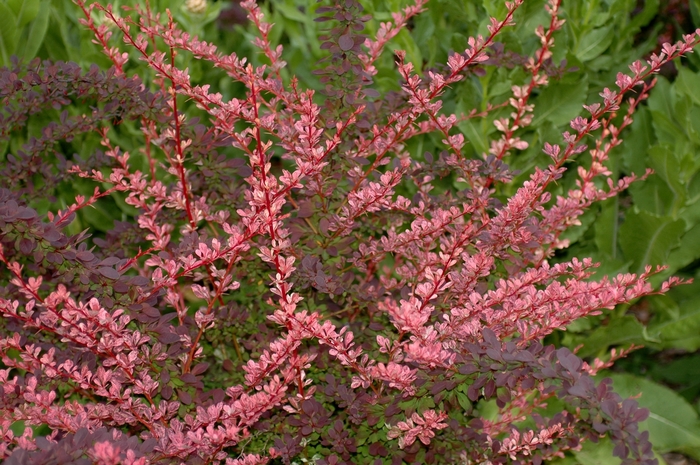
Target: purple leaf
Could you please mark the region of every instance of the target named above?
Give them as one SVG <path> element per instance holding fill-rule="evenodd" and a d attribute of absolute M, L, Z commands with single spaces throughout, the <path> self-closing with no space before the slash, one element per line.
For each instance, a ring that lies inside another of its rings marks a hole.
<path fill-rule="evenodd" d="M 352 35 L 348 34 L 345 34 L 340 37 L 338 41 L 338 44 L 343 51 L 347 51 L 353 48 L 354 46 L 354 41 Z"/>
<path fill-rule="evenodd" d="M 106 267 L 100 267 L 97 271 L 103 276 L 109 279 L 115 279 L 113 280 L 119 279 L 120 275 L 114 268 Z"/>

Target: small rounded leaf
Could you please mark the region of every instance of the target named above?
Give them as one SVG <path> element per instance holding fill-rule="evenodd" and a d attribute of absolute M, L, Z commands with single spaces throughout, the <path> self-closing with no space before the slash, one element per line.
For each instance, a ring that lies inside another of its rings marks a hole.
<path fill-rule="evenodd" d="M 114 268 L 106 267 L 100 267 L 99 269 L 98 267 L 98 272 L 103 276 L 109 279 L 115 279 L 115 280 L 120 278 L 120 274 Z"/>
<path fill-rule="evenodd" d="M 342 35 L 339 39 L 338 44 L 343 51 L 347 51 L 353 48 L 354 44 L 354 42 L 353 37 L 349 34 L 344 34 L 346 35 Z"/>

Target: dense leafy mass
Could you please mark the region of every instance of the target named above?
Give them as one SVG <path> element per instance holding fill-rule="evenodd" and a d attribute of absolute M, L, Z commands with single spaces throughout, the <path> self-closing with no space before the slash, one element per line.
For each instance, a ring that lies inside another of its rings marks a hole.
<path fill-rule="evenodd" d="M 657 256 L 635 262 L 635 272 L 602 277 L 591 259 L 565 256 L 572 230 L 599 201 L 607 205 L 637 180 L 650 176 L 643 163 L 630 160 L 628 176 L 607 166 L 634 114 L 657 82 L 653 75 L 700 43 L 700 30 L 617 73 L 596 101 L 583 106 L 588 117 L 574 116 L 565 132 L 543 142 L 527 129 L 567 114 L 537 114 L 533 100 L 566 74 L 567 64 L 555 61 L 555 39 L 565 25 L 559 0 L 548 1 L 537 16 L 520 0 L 501 5 L 478 34 L 439 63 L 424 67 L 414 50 L 385 50 L 426 14 L 427 0 L 416 0 L 368 31 L 373 18 L 358 1 L 330 2 L 314 9 L 323 30 L 317 48 L 325 54 L 312 75 L 289 76 L 282 47 L 272 41 L 273 27 L 254 0 L 243 1 L 259 58 L 228 54 L 180 28 L 172 14 L 161 15 L 147 5 L 119 14 L 111 7 L 76 1 L 82 22 L 111 64 L 86 70 L 68 61 L 13 62 L 0 72 L 0 138 L 7 150 L 1 171 L 8 181 L 0 192 L 0 307 L 1 457 L 8 463 L 224 463 L 228 464 L 297 463 L 540 463 L 580 448 L 582 441 L 607 437 L 622 463 L 657 463 L 648 432 L 639 430 L 649 411 L 616 393 L 610 380 L 593 378 L 627 351 L 587 363 L 569 349 L 542 343 L 558 330 L 645 296 L 664 294 L 682 279 L 664 276 Z M 453 103 L 456 88 L 508 69 L 522 81 L 489 94 L 495 99 L 467 108 Z M 541 20 L 526 51 L 512 52 L 504 46 L 520 15 Z M 205 2 L 186 2 L 185 12 L 211 22 Z M 216 82 L 198 83 L 205 73 L 227 83 L 216 93 Z M 530 166 L 519 166 L 517 154 L 533 150 Z M 656 216 L 635 211 L 639 222 L 654 223 Z M 684 238 L 688 227 L 663 225 Z M 120 222 L 109 216 L 115 208 L 123 212 Z M 127 46 L 121 50 L 112 38 L 116 33 Z M 478 136 L 482 120 L 493 126 Z M 582 63 L 595 53 L 580 50 Z M 380 84 L 391 76 L 393 89 Z M 317 78 L 317 91 L 306 85 Z M 81 146 L 75 155 L 64 148 Z"/>

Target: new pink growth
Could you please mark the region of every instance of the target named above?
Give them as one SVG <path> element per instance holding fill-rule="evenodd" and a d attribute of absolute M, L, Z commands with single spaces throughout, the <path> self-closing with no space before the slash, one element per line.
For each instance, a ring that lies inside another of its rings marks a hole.
<path fill-rule="evenodd" d="M 569 245 L 562 235 L 593 203 L 615 196 L 646 173 L 616 179 L 607 161 L 654 84 L 650 76 L 700 43 L 700 30 L 616 77 L 617 90 L 603 89 L 600 102 L 583 106 L 587 113 L 570 121 L 561 144 L 530 138 L 537 93 L 548 84 L 556 34 L 564 25 L 560 0 L 547 1 L 548 23 L 534 29 L 537 50 L 519 64 L 527 78 L 504 88 L 505 100 L 451 115 L 443 99 L 470 74 L 490 67 L 502 33 L 511 27 L 524 0 L 506 2 L 503 16 L 486 22 L 487 35 L 466 38 L 466 49 L 449 54 L 445 63 L 424 72 L 401 50 L 394 50 L 396 93 L 378 96 L 372 79 L 384 72 L 381 55 L 426 7 L 428 0 L 416 0 L 380 24 L 371 38 L 358 33 L 369 19 L 354 0 L 318 6 L 320 22 L 336 24 L 319 41 L 334 58 L 321 74 L 327 95 L 317 94 L 286 74 L 282 46 L 271 43 L 273 27 L 254 0 L 242 1 L 262 62 L 221 52 L 216 46 L 179 29 L 170 11 L 161 18 L 147 6 L 131 10 L 140 19 L 122 18 L 109 7 L 77 1 L 96 42 L 115 66 L 106 74 L 55 64 L 6 75 L 8 93 L 56 103 L 96 88 L 92 116 L 63 114 L 61 125 L 48 127 L 35 143 L 39 152 L 59 140 L 94 130 L 109 166 L 72 161 L 68 173 L 98 186 L 44 220 L 15 193 L 0 188 L 0 261 L 6 270 L 0 304 L 4 333 L 0 338 L 0 439 L 0 460 L 66 448 L 103 465 L 190 462 L 260 465 L 278 457 L 289 462 L 308 455 L 307 445 L 330 451 L 325 463 L 352 463 L 359 455 L 355 433 L 362 428 L 370 455 L 437 453 L 458 444 L 464 461 L 542 460 L 558 456 L 594 430 L 616 439 L 616 452 L 636 463 L 653 463 L 653 452 L 637 426 L 645 411 L 589 377 L 628 352 L 614 351 L 611 360 L 585 363 L 569 351 L 540 345 L 543 338 L 577 320 L 683 283 L 671 277 L 656 292 L 648 281 L 660 268 L 591 281 L 596 265 L 589 258 L 554 264 L 554 252 Z M 117 197 L 135 212 L 87 249 L 87 233 L 69 235 L 64 230 L 84 208 L 99 206 L 105 197 Z M 107 122 L 124 100 L 135 106 L 129 115 L 142 134 L 141 146 L 128 152 L 115 145 Z M 113 22 L 127 47 L 154 74 L 156 93 L 129 75 L 131 55 L 112 45 L 110 28 L 95 21 L 96 12 Z M 223 72 L 236 86 L 219 93 L 178 67 L 183 56 Z M 507 167 L 512 153 L 542 143 L 548 164 L 531 167 L 524 182 L 509 187 L 517 175 Z M 496 131 L 473 158 L 468 133 L 460 124 L 473 118 L 489 118 Z M 519 428 L 555 395 L 576 406 L 526 432 Z M 588 151 L 591 164 L 576 166 L 576 179 L 564 196 L 550 193 L 579 154 Z M 494 398 L 499 411 L 491 422 L 478 418 L 473 406 Z M 50 429 L 45 438 L 35 437 L 34 425 Z M 20 126 L 22 114 L 7 118 L 8 127 Z M 413 153 L 426 142 L 437 153 Z M 375 439 L 386 423 L 388 442 Z M 21 112 L 31 115 L 32 107 L 22 100 Z M 62 79 L 41 81 L 53 72 Z M 66 80 L 79 88 L 66 91 Z"/>

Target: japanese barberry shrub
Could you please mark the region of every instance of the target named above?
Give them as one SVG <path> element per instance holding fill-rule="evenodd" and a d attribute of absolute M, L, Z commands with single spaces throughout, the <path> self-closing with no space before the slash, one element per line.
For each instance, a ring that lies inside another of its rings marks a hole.
<path fill-rule="evenodd" d="M 323 92 L 302 89 L 295 78 L 287 79 L 282 47 L 269 42 L 271 27 L 254 1 L 241 2 L 258 34 L 255 42 L 266 64 L 256 65 L 180 31 L 172 18 L 137 8 L 120 17 L 111 8 L 75 0 L 96 40 L 114 64 L 108 71 L 60 62 L 16 63 L 0 72 L 0 136 L 7 142 L 0 193 L 0 355 L 0 455 L 6 464 L 264 464 L 539 463 L 607 435 L 623 463 L 657 463 L 646 433 L 637 428 L 648 412 L 615 393 L 609 380 L 594 382 L 592 375 L 626 353 L 614 351 L 609 360 L 586 363 L 569 350 L 541 344 L 544 337 L 576 320 L 679 284 L 673 277 L 654 291 L 647 279 L 658 270 L 592 280 L 595 264 L 586 258 L 553 263 L 555 251 L 568 246 L 564 233 L 595 202 L 615 196 L 638 178 L 634 174 L 616 179 L 605 163 L 654 83 L 652 75 L 671 60 L 691 52 L 700 40 L 700 30 L 617 75 L 616 90 L 603 88 L 600 101 L 584 107 L 589 116 L 575 118 L 561 141 L 543 141 L 544 159 L 525 182 L 515 186 L 508 160 L 537 141 L 520 139 L 519 130 L 533 122 L 532 96 L 561 70 L 552 61 L 553 42 L 562 24 L 559 0 L 547 3 L 548 22 L 536 29 L 537 45 L 518 65 L 530 76 L 505 99 L 463 115 L 444 111 L 443 100 L 451 85 L 500 63 L 489 52 L 503 52 L 497 38 L 516 22 L 523 1 L 506 2 L 503 12 L 440 69 L 421 70 L 398 49 L 394 54 L 397 89 L 382 96 L 372 84 L 388 43 L 426 7 L 427 0 L 416 0 L 370 36 L 361 34 L 369 19 L 355 0 L 317 7 L 318 20 L 330 23 L 321 45 L 329 54 L 317 69 Z M 107 202 L 119 202 L 132 212 L 103 235 L 69 231 L 76 217 Z M 188 71 L 177 66 L 183 54 L 224 72 L 242 92 L 226 96 L 191 82 Z M 492 116 L 499 133 L 487 153 L 473 154 L 458 122 Z M 77 195 L 72 205 L 51 205 L 57 186 L 92 182 L 91 195 Z M 96 133 L 103 148 L 86 159 L 60 151 L 74 140 L 89 141 Z M 136 56 L 157 76 L 148 86 L 130 72 Z M 576 186 L 561 195 L 552 192 L 569 167 L 575 167 Z M 36 131 L 36 118 L 47 110 L 60 116 Z M 122 36 L 128 52 L 109 42 L 113 32 Z M 135 140 L 134 153 L 122 150 L 119 141 Z M 140 131 L 119 131 L 122 123 Z"/>

